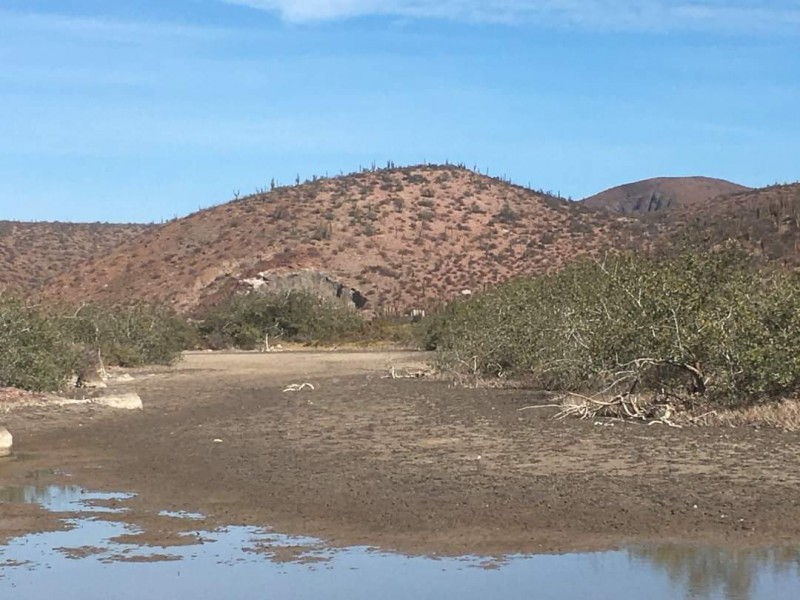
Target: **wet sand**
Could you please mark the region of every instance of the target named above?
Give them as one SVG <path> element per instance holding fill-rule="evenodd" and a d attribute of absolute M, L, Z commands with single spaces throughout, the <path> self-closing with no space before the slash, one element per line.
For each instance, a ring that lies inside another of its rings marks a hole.
<path fill-rule="evenodd" d="M 202 524 L 271 526 L 284 533 L 318 537 L 340 546 L 366 545 L 417 553 L 494 555 L 610 548 L 637 542 L 677 540 L 730 545 L 782 545 L 800 542 L 800 435 L 763 429 L 689 428 L 552 420 L 555 409 L 518 410 L 548 400 L 528 390 L 455 389 L 440 381 L 384 378 L 391 366 L 417 368 L 425 357 L 406 353 L 287 353 L 279 354 L 192 354 L 174 368 L 131 371 L 134 381 L 112 384 L 111 393 L 135 391 L 144 399 L 144 412 L 125 412 L 95 406 L 23 409 L 0 416 L 15 436 L 16 459 L 0 461 L 0 486 L 70 482 L 92 490 L 134 492 L 130 515 L 144 530 L 139 543 L 156 545 L 188 527 L 182 520 L 157 517 L 160 510 L 193 511 L 207 516 Z M 0 503 L 0 539 L 59 526 L 52 514 L 12 503 Z M 313 383 L 315 390 L 283 392 L 290 383 Z"/>

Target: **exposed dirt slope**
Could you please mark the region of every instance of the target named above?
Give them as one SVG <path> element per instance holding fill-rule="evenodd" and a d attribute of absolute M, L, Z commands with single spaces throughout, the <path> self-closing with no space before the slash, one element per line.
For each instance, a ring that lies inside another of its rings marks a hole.
<path fill-rule="evenodd" d="M 702 204 L 715 197 L 748 191 L 749 188 L 724 180 L 702 177 L 674 177 L 650 179 L 615 187 L 583 200 L 582 203 L 591 208 L 606 209 L 615 212 L 629 214 L 645 214 L 683 206 Z"/>
<path fill-rule="evenodd" d="M 556 268 L 579 255 L 593 253 L 617 240 L 626 220 L 455 167 L 419 166 L 362 173 L 282 188 L 204 210 L 149 231 L 103 257 L 63 275 L 49 286 L 49 293 L 67 299 L 88 298 L 113 301 L 139 297 L 170 302 L 179 309 L 189 311 L 241 286 L 240 281 L 264 271 L 291 271 L 304 268 L 319 269 L 364 293 L 372 310 L 400 311 L 424 306 L 525 273 L 539 273 Z"/>
<path fill-rule="evenodd" d="M 43 284 L 53 277 L 76 267 L 81 263 L 105 254 L 121 243 L 132 239 L 153 226 L 134 224 L 112 224 L 96 223 L 88 224 L 0 221 L 0 290 L 26 294 Z"/>

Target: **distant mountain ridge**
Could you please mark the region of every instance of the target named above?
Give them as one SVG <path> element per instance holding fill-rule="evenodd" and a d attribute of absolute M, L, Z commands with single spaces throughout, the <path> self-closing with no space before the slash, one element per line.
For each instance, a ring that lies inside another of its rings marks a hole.
<path fill-rule="evenodd" d="M 397 314 L 416 308 L 433 308 L 456 297 L 463 297 L 515 277 L 551 272 L 583 256 L 600 256 L 614 250 L 674 252 L 679 249 L 712 246 L 733 238 L 756 255 L 793 268 L 800 265 L 800 183 L 752 190 L 728 182 L 714 183 L 714 189 L 734 193 L 709 198 L 708 178 L 689 178 L 706 190 L 704 194 L 648 212 L 624 213 L 554 197 L 456 166 L 419 165 L 399 168 L 377 169 L 278 188 L 215 206 L 159 226 L 112 226 L 61 224 L 7 224 L 0 228 L 0 272 L 7 287 L 70 303 L 86 301 L 125 302 L 142 299 L 166 303 L 185 313 L 197 313 L 237 292 L 295 281 L 358 299 L 357 305 L 377 313 Z"/>
<path fill-rule="evenodd" d="M 600 212 L 579 207 L 570 202 L 491 178 L 461 167 L 422 165 L 369 171 L 278 188 L 210 208 L 152 229 L 96 260 L 61 275 L 46 286 L 47 295 L 63 300 L 89 299 L 111 301 L 139 298 L 168 302 L 182 311 L 192 312 L 243 289 L 263 273 L 290 273 L 312 268 L 363 295 L 369 310 L 393 313 L 435 305 L 468 291 L 477 291 L 521 274 L 532 274 L 550 271 L 577 257 L 599 253 L 609 240 L 615 240 L 619 224 Z"/>
<path fill-rule="evenodd" d="M 711 199 L 732 194 L 747 192 L 750 188 L 725 180 L 703 177 L 665 177 L 644 180 L 614 187 L 580 201 L 586 206 L 597 209 L 604 209 L 619 213 L 636 215 L 647 214 L 673 208 L 693 205 L 706 202 Z"/>

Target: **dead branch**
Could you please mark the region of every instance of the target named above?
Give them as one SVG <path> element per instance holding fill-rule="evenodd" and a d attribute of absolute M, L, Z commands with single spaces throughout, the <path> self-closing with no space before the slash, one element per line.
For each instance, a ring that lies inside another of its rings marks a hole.
<path fill-rule="evenodd" d="M 315 390 L 314 384 L 307 383 L 295 384 L 289 384 L 282 392 L 290 392 L 301 391 L 305 389 Z"/>
<path fill-rule="evenodd" d="M 518 411 L 524 411 L 533 409 L 548 408 L 563 408 L 563 404 L 544 404 L 542 405 L 532 405 L 519 408 Z"/>
<path fill-rule="evenodd" d="M 601 418 L 613 418 L 625 420 L 638 420 L 652 424 L 656 423 L 678 428 L 681 426 L 671 421 L 676 411 L 670 403 L 654 401 L 655 399 L 627 393 L 620 394 L 609 399 L 597 397 L 590 397 L 578 393 L 568 392 L 560 406 L 561 410 L 554 418 L 561 420 L 571 417 L 583 420 Z"/>

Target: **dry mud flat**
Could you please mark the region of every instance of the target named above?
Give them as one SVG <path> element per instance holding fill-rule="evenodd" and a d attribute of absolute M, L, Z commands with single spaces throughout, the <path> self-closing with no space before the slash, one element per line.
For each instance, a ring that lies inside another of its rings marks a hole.
<path fill-rule="evenodd" d="M 121 412 L 99 407 L 31 408 L 0 415 L 14 435 L 17 458 L 0 462 L 0 487 L 64 481 L 93 490 L 137 493 L 130 503 L 144 530 L 143 544 L 176 534 L 155 516 L 161 510 L 199 512 L 218 524 L 270 526 L 281 532 L 321 537 L 339 545 L 370 545 L 418 553 L 479 554 L 596 549 L 643 541 L 685 540 L 732 545 L 778 545 L 800 542 L 800 435 L 767 430 L 651 426 L 551 420 L 556 409 L 518 410 L 544 400 L 527 390 L 457 389 L 439 381 L 384 378 L 390 367 L 416 369 L 426 357 L 411 353 L 286 353 L 278 354 L 190 354 L 175 368 L 134 372 L 134 381 L 112 385 L 114 392 L 136 391 L 144 400 L 144 411 Z M 0 503 L 0 540 L 28 531 L 58 526 L 51 515 L 15 504 Z M 314 390 L 283 391 L 291 384 L 313 383 Z"/>

